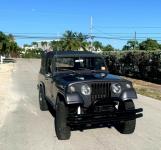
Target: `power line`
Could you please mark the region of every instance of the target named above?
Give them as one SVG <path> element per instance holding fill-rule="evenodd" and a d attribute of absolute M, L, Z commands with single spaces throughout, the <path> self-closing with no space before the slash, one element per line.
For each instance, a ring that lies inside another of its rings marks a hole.
<path fill-rule="evenodd" d="M 18 35 L 14 35 L 14 38 L 19 39 L 48 39 L 52 40 L 57 39 L 63 39 L 63 37 L 61 36 L 57 37 L 59 36 L 24 36 L 26 35 L 22 36 Z M 116 37 L 104 36 L 94 36 L 93 34 L 92 38 L 102 39 L 117 40 L 134 40 L 134 39 L 131 35 L 131 37 L 122 36 L 120 37 L 116 36 L 118 37 L 114 36 Z M 158 38 L 157 41 L 161 41 L 161 37 L 137 37 L 136 41 L 137 40 L 146 40 L 148 38 Z M 88 36 L 87 35 L 86 39 L 90 39 L 92 37 Z M 70 38 L 72 39 L 76 39 L 78 37 L 72 37 L 74 38 Z"/>
<path fill-rule="evenodd" d="M 50 34 L 56 35 L 58 33 L 27 33 L 23 32 L 21 33 L 17 32 L 19 33 L 15 32 L 17 33 L 11 33 L 14 34 L 21 34 L 19 35 L 23 34 L 21 35 L 26 34 L 27 35 L 36 34 L 40 35 L 42 34 L 46 35 L 44 34 L 48 34 L 52 35 Z M 9 34 L 9 32 L 4 32 L 5 34 Z"/>
<path fill-rule="evenodd" d="M 98 36 L 94 36 L 94 38 L 103 39 L 116 40 L 126 41 L 129 40 L 134 40 L 134 38 L 130 37 L 132 38 L 127 38 L 123 37 L 125 38 L 121 37 L 123 38 L 117 37 L 110 37 Z M 143 38 L 137 38 L 137 41 L 142 41 L 147 39 L 147 37 Z M 161 41 L 161 36 L 160 39 L 156 40 L 158 41 Z"/>
<path fill-rule="evenodd" d="M 134 29 L 138 28 L 142 29 L 145 28 L 149 29 L 147 28 L 160 29 L 161 27 L 161 26 L 96 26 L 94 27 L 103 28 L 130 28 Z"/>
<path fill-rule="evenodd" d="M 118 32 L 100 32 L 102 33 L 98 32 L 100 33 L 96 32 L 93 32 L 93 34 L 101 34 L 106 35 L 106 34 L 110 35 L 108 34 L 113 35 L 132 35 L 134 33 L 130 32 L 123 32 L 125 33 L 121 32 L 120 33 Z M 147 34 L 152 34 L 156 35 L 154 34 L 158 35 L 156 34 L 161 34 L 161 33 L 152 33 L 148 32 L 150 33 L 146 32 L 145 33 L 141 32 L 143 33 L 137 32 L 137 36 L 138 34 L 142 34 L 149 35 Z"/>
<path fill-rule="evenodd" d="M 63 38 L 63 36 L 39 36 L 25 35 L 15 35 L 17 34 L 13 35 L 15 38 L 43 38 L 56 39 Z M 92 35 L 85 35 L 86 37 L 86 39 L 88 39 L 92 37 L 93 38 L 99 37 L 112 38 L 133 38 L 133 35 L 129 36 L 116 36 L 112 35 L 104 36 L 100 35 L 100 36 L 92 34 L 94 35 L 90 36 Z M 137 40 L 138 38 L 142 39 L 149 38 L 161 39 L 161 36 L 137 36 Z M 72 38 L 76 38 L 78 37 L 74 37 Z"/>
<path fill-rule="evenodd" d="M 24 38 L 29 39 L 62 39 L 65 37 L 61 36 L 36 36 L 22 35 L 13 35 L 14 38 L 21 38 L 26 39 Z M 91 37 L 89 35 L 85 35 L 84 39 L 87 39 Z M 68 38 L 71 39 L 75 39 L 79 37 L 71 37 L 73 38 Z"/>
<path fill-rule="evenodd" d="M 114 38 L 131 38 L 135 39 L 135 36 L 133 35 L 129 36 L 109 36 L 107 37 Z M 161 39 L 161 35 L 160 37 L 146 36 L 137 36 L 136 39 L 140 38 L 145 39 L 146 38 L 150 38 Z M 96 37 L 97 37 L 97 36 L 93 36 Z M 134 34 L 134 33 L 133 32 L 133 34 Z M 98 37 L 99 37 L 100 36 L 98 36 Z M 105 36 L 104 35 L 104 37 L 105 37 Z"/>
<path fill-rule="evenodd" d="M 91 28 L 94 29 L 99 32 L 93 32 L 92 30 L 92 34 L 133 34 L 133 32 L 106 32 L 102 31 L 94 26 Z M 7 31 L 2 33 L 9 34 L 48 34 L 57 35 L 57 33 L 47 32 L 9 32 Z M 160 33 L 158 32 L 137 32 L 137 34 L 161 34 L 161 31 Z M 84 34 L 88 34 L 87 35 L 91 33 L 85 33 L 81 32 Z M 59 33 L 62 34 L 64 33 Z"/>
<path fill-rule="evenodd" d="M 126 35 L 131 35 L 135 34 L 130 32 L 128 33 L 129 32 L 123 33 L 115 32 L 111 32 L 107 33 L 109 32 L 104 32 L 99 30 L 94 27 L 92 28 L 96 30 L 100 32 L 99 33 L 95 32 L 92 32 L 92 35 L 88 33 L 83 33 L 83 34 L 91 37 L 93 35 L 106 35 L 110 36 L 119 35 L 123 35 L 127 37 L 131 37 L 132 36 L 128 36 Z M 47 33 L 43 32 L 45 33 L 37 32 L 14 32 L 16 33 L 12 33 L 12 35 L 17 36 L 28 36 L 33 35 L 31 36 L 40 35 L 38 36 L 43 35 L 43 36 L 45 35 L 50 35 L 51 38 L 53 34 L 54 35 L 58 37 L 57 34 L 58 33 Z M 141 32 L 137 32 L 137 35 L 151 35 L 149 34 L 154 35 L 161 35 L 161 33 L 153 33 L 155 32 L 151 33 L 149 31 L 149 33 L 147 32 L 143 33 L 145 32 L 139 33 Z M 3 32 L 6 34 L 11 34 L 11 32 Z M 155 38 L 159 38 L 161 37 L 156 37 L 150 36 L 149 37 Z M 141 37 L 144 38 L 148 36 L 146 36 Z M 50 36 L 46 36 L 48 37 Z"/>
<path fill-rule="evenodd" d="M 161 33 L 156 33 L 155 31 L 155 33 L 153 32 L 152 34 L 150 33 L 147 32 L 143 33 L 137 33 L 137 35 L 151 35 L 150 36 L 137 36 L 136 38 L 136 32 L 134 33 L 120 33 L 122 32 L 118 33 L 117 32 L 115 33 L 106 33 L 99 29 L 94 26 L 93 28 L 100 33 L 93 33 L 93 35 L 96 35 L 93 37 L 98 38 L 106 39 L 121 40 L 126 40 L 124 41 L 130 40 L 134 40 L 136 44 L 136 41 L 142 41 L 147 39 L 148 38 L 156 39 L 157 41 L 161 41 L 161 37 L 155 37 L 151 36 L 153 34 L 153 35 L 158 35 L 156 34 L 160 35 Z M 96 36 L 98 35 L 108 35 L 108 37 L 104 36 Z M 127 35 L 132 35 L 130 36 L 126 36 Z M 120 35 L 124 35 L 124 36 L 120 36 Z"/>

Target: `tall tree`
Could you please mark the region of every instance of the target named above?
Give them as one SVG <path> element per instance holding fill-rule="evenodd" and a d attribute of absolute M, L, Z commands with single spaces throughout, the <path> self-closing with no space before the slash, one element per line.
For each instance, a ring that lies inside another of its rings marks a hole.
<path fill-rule="evenodd" d="M 130 40 L 126 42 L 128 43 L 127 44 L 123 46 L 122 50 L 138 50 L 139 48 L 139 42 L 134 40 Z"/>
<path fill-rule="evenodd" d="M 44 50 L 47 46 L 47 42 L 45 41 L 41 41 L 41 45 L 43 48 Z"/>
<path fill-rule="evenodd" d="M 139 44 L 141 50 L 151 51 L 155 50 L 159 50 L 160 48 L 160 44 L 155 40 L 148 38 L 148 39 L 144 41 Z"/>
<path fill-rule="evenodd" d="M 103 51 L 112 51 L 116 50 L 112 47 L 113 46 L 109 44 L 103 47 Z"/>
<path fill-rule="evenodd" d="M 138 41 L 133 40 L 129 40 L 128 42 L 127 40 L 127 44 L 131 50 L 135 50 L 138 49 L 139 44 Z"/>
<path fill-rule="evenodd" d="M 38 43 L 36 42 L 32 42 L 32 45 L 38 47 Z"/>
<path fill-rule="evenodd" d="M 63 38 L 61 40 L 63 41 L 63 45 L 66 51 L 67 50 L 76 50 L 78 48 L 78 44 L 76 42 L 76 33 L 71 31 L 67 31 L 63 34 Z"/>
<path fill-rule="evenodd" d="M 63 41 L 61 40 L 59 40 L 57 41 L 54 40 L 50 42 L 50 46 L 53 50 L 54 51 L 64 51 L 65 49 L 63 45 L 64 45 Z"/>
<path fill-rule="evenodd" d="M 78 33 L 74 34 L 77 36 L 75 36 L 75 40 L 77 48 L 77 49 L 81 49 L 82 47 L 83 50 L 87 50 L 87 46 L 88 46 L 86 39 L 87 39 L 87 36 L 86 36 L 81 33 L 76 34 Z"/>
<path fill-rule="evenodd" d="M 20 52 L 18 50 L 19 48 L 17 44 L 14 39 L 14 36 L 12 34 L 6 35 L 2 32 L 0 32 L 0 53 L 1 55 L 5 55 L 8 56 L 12 54 L 10 53 L 14 53 L 13 52 L 17 54 L 18 53 Z"/>
<path fill-rule="evenodd" d="M 3 55 L 6 53 L 7 37 L 3 32 L 0 32 L 0 54 Z"/>
<path fill-rule="evenodd" d="M 161 51 L 161 44 L 159 44 L 159 48 Z"/>
<path fill-rule="evenodd" d="M 97 50 L 104 48 L 103 47 L 102 43 L 98 41 L 94 41 L 93 44 L 93 45 L 96 51 Z"/>

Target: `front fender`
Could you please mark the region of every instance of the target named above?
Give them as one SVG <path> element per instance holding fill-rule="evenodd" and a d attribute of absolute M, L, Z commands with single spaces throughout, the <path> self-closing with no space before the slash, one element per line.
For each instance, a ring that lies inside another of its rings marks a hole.
<path fill-rule="evenodd" d="M 71 94 L 66 94 L 66 98 L 65 99 L 67 104 L 83 104 L 83 98 L 77 93 L 69 93 Z"/>
<path fill-rule="evenodd" d="M 133 99 L 137 99 L 137 96 L 136 92 L 133 88 L 131 89 L 127 89 L 121 93 L 120 98 L 121 100 L 125 101 L 126 100 Z"/>

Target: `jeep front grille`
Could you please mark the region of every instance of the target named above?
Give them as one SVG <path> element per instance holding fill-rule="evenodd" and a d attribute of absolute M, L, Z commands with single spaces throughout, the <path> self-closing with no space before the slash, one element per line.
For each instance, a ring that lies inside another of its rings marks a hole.
<path fill-rule="evenodd" d="M 91 94 L 91 100 L 94 101 L 100 99 L 110 98 L 111 94 L 110 90 L 111 84 L 112 83 L 105 82 L 99 83 L 101 82 L 95 83 L 97 82 L 91 84 L 92 93 Z"/>

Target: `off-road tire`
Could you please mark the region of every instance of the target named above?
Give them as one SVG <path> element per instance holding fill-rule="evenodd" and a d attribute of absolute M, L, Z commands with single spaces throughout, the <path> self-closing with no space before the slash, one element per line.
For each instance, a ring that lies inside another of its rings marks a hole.
<path fill-rule="evenodd" d="M 71 135 L 71 131 L 69 125 L 68 127 L 67 123 L 68 109 L 64 102 L 65 101 L 60 100 L 59 96 L 57 99 L 56 109 L 55 124 L 55 129 L 56 135 L 59 140 L 67 140 L 69 139 Z"/>
<path fill-rule="evenodd" d="M 134 132 L 136 123 L 136 119 L 132 120 L 131 120 L 123 122 L 119 122 L 117 125 L 117 127 L 116 127 L 119 132 L 123 134 L 130 134 Z M 119 107 L 118 105 L 118 109 L 121 111 L 125 111 L 128 110 L 135 109 L 135 106 L 132 100 L 127 100 L 129 101 L 120 102 Z"/>
<path fill-rule="evenodd" d="M 47 111 L 48 109 L 48 105 L 45 98 L 45 93 L 43 88 L 41 87 L 40 86 L 39 93 L 39 102 L 40 110 L 43 111 Z"/>

